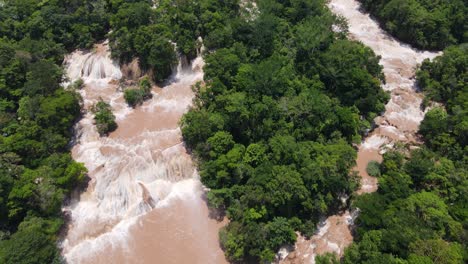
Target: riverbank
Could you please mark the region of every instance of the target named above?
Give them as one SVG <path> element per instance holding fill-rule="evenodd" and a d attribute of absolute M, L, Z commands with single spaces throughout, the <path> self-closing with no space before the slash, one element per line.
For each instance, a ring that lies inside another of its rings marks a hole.
<path fill-rule="evenodd" d="M 380 63 L 383 67 L 386 83 L 382 85 L 383 89 L 389 92 L 391 97 L 383 114 L 375 119 L 376 128 L 372 131 L 359 147 L 355 169 L 361 177 L 361 186 L 357 194 L 376 192 L 378 185 L 377 179 L 368 175 L 366 169 L 368 162 L 374 160 L 379 161 L 383 160 L 381 154 L 398 142 L 416 144 L 420 143 L 417 134 L 419 123 L 423 120 L 425 112 L 421 108 L 423 95 L 418 93 L 415 81 L 415 71 L 418 65 L 426 58 L 432 59 L 441 53 L 421 51 L 412 48 L 408 45 L 402 43 L 393 38 L 380 28 L 377 22 L 363 12 L 358 1 L 352 0 L 331 0 L 328 5 L 332 12 L 347 19 L 349 29 L 349 38 L 361 42 L 372 49 L 381 58 Z M 281 263 L 315 263 L 315 256 L 330 252 L 334 253 L 340 256 L 344 253 L 344 249 L 350 245 L 353 240 L 351 233 L 354 215 L 347 211 L 339 215 L 333 215 L 322 221 L 316 234 L 309 240 L 299 237 L 294 250 Z"/>
<path fill-rule="evenodd" d="M 211 218 L 204 197 L 204 191 L 190 156 L 185 149 L 179 127 L 179 120 L 191 104 L 194 95 L 190 86 L 203 79 L 203 60 L 199 57 L 184 69 L 181 65 L 169 84 L 161 88 L 154 86 L 152 90 L 153 97 L 142 105 L 133 109 L 126 104 L 118 84 L 122 74 L 118 65 L 111 60 L 108 45 L 104 43 L 97 46 L 92 52 L 78 51 L 67 57 L 66 63 L 69 79 L 83 78 L 85 85 L 80 91 L 86 113 L 76 127 L 77 142 L 72 151 L 74 159 L 85 164 L 91 179 L 88 188 L 66 209 L 71 218 L 66 236 L 62 244 L 64 256 L 69 263 L 149 263 L 156 258 L 165 263 L 182 263 L 189 260 L 193 263 L 204 263 L 208 261 L 219 263 L 224 262 L 224 255 L 219 246 L 218 231 L 222 224 Z M 118 128 L 107 137 L 100 137 L 93 123 L 93 115 L 88 109 L 101 98 L 109 103 L 116 117 Z"/>

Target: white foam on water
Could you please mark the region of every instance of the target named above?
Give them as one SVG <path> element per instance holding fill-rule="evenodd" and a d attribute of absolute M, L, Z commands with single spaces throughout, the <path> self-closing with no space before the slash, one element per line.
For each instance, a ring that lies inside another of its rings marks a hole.
<path fill-rule="evenodd" d="M 386 113 L 385 115 L 386 119 L 392 123 L 401 124 L 405 124 L 401 127 L 406 127 L 408 123 L 413 124 L 413 127 L 417 127 L 420 122 L 424 119 L 425 113 L 421 108 L 422 99 L 418 97 L 413 94 L 406 94 L 404 95 L 394 94 L 391 99 L 388 103 L 386 107 Z"/>
<path fill-rule="evenodd" d="M 66 56 L 64 62 L 68 79 L 72 82 L 81 78 L 87 83 L 96 82 L 103 86 L 104 86 L 111 80 L 117 80 L 122 78 L 122 74 L 119 66 L 117 62 L 111 59 L 107 40 L 105 42 L 96 46 L 96 50 L 92 51 L 78 50 Z"/>
<path fill-rule="evenodd" d="M 277 257 L 278 259 L 282 260 L 286 258 L 290 252 L 291 251 L 287 249 L 289 248 L 283 247 L 282 247 L 278 250 Z"/>
<path fill-rule="evenodd" d="M 417 66 L 425 59 L 432 59 L 442 53 L 420 51 L 398 41 L 389 35 L 379 27 L 378 23 L 370 18 L 369 14 L 362 13 L 360 3 L 355 0 L 329 0 L 328 5 L 332 12 L 345 18 L 348 22 L 350 38 L 361 42 L 372 49 L 376 55 L 381 56 L 380 63 L 383 67 L 383 72 L 386 78 L 386 84 L 382 85 L 384 90 L 391 92 L 391 99 L 386 106 L 386 110 L 383 117 L 376 119 L 377 126 L 382 124 L 381 131 L 396 137 L 389 137 L 385 135 L 380 135 L 378 129 L 362 143 L 361 147 L 365 149 L 379 150 L 382 146 L 387 145 L 393 140 L 405 140 L 417 131 L 417 126 L 424 117 L 424 112 L 420 110 L 421 98 L 416 95 L 414 74 Z M 343 241 L 336 243 L 341 239 L 331 240 L 326 234 L 330 228 L 329 224 L 331 218 L 341 216 L 332 216 L 325 221 L 325 225 L 321 226 L 315 236 L 315 240 L 310 245 L 308 250 L 301 252 L 302 256 L 295 256 L 305 263 L 304 256 L 310 256 L 307 261 L 315 264 L 315 256 L 330 251 L 340 255 L 343 251 L 340 245 L 344 242 L 351 243 L 351 241 Z M 348 226 L 354 222 L 348 211 L 342 224 Z M 364 181 L 362 185 L 362 190 L 374 189 L 374 184 Z M 327 244 L 325 252 L 317 252 L 319 243 Z M 378 119 L 384 123 L 379 124 Z"/>
<path fill-rule="evenodd" d="M 407 140 L 407 139 L 403 132 L 402 132 L 395 127 L 390 125 L 380 125 L 379 127 L 382 131 L 382 133 L 389 134 L 389 136 L 392 136 L 392 138 L 395 138 L 400 141 L 404 141 Z"/>
<path fill-rule="evenodd" d="M 131 217 L 118 222 L 118 223 L 109 230 L 96 237 L 93 237 L 82 239 L 79 244 L 74 245 L 71 250 L 64 255 L 69 263 L 84 263 L 89 257 L 102 251 L 109 247 L 126 250 L 126 246 L 130 243 L 128 233 L 129 229 L 136 224 L 138 224 L 139 217 Z M 159 208 L 170 206 L 173 200 L 178 199 L 191 200 L 201 195 L 202 191 L 201 185 L 199 181 L 195 179 L 187 179 L 175 183 L 161 180 L 154 182 L 153 185 L 162 189 L 169 194 L 162 200 L 158 201 L 155 210 Z M 62 247 L 67 247 L 68 240 L 64 240 Z M 155 189 L 151 184 L 145 187 L 151 189 Z M 152 210 L 148 206 L 147 211 Z M 93 215 L 89 211 L 87 215 Z M 88 219 L 92 221 L 95 219 Z"/>
<path fill-rule="evenodd" d="M 366 149 L 378 149 L 387 142 L 387 140 L 386 138 L 379 135 L 372 135 L 366 139 L 362 145 L 363 148 Z"/>
<path fill-rule="evenodd" d="M 328 241 L 327 244 L 328 248 L 332 250 L 332 251 L 337 253 L 338 254 L 342 253 L 341 252 L 341 250 L 338 244 L 336 243 L 335 243 Z"/>
<path fill-rule="evenodd" d="M 181 128 L 159 128 L 155 130 L 141 129 L 133 135 L 112 137 L 100 137 L 93 123 L 94 116 L 89 110 L 76 126 L 77 142 L 72 151 L 74 159 L 85 164 L 91 178 L 88 188 L 79 198 L 63 209 L 69 213 L 71 219 L 68 232 L 62 243 L 63 253 L 68 263 L 83 263 L 91 256 L 109 247 L 125 247 L 129 237 L 128 229 L 135 224 L 140 217 L 150 211 L 170 205 L 174 199 L 191 200 L 201 195 L 202 189 L 198 174 L 181 141 Z M 79 91 L 83 98 L 84 106 L 87 110 L 101 98 L 110 104 L 115 115 L 119 126 L 139 126 L 143 128 L 145 124 L 134 124 L 129 118 L 135 110 L 127 106 L 121 92 L 115 83 L 122 75 L 118 66 L 110 57 L 107 43 L 103 43 L 93 52 L 77 51 L 66 57 L 65 64 L 68 77 L 72 81 L 82 78 L 86 86 Z M 203 61 L 200 56 L 191 64 L 192 68 L 187 69 L 180 66 L 175 81 L 163 88 L 162 94 L 153 97 L 140 109 L 151 114 L 161 108 L 170 115 L 179 112 L 178 116 L 187 111 L 193 96 L 189 88 L 178 92 L 190 91 L 182 96 L 170 96 L 171 91 L 182 86 L 188 87 L 203 78 Z"/>
<path fill-rule="evenodd" d="M 414 89 L 414 80 L 413 76 L 415 68 L 426 58 L 431 59 L 441 54 L 436 52 L 420 51 L 398 41 L 392 37 L 379 27 L 378 23 L 370 18 L 370 14 L 365 14 L 361 12 L 361 6 L 359 2 L 354 0 L 331 0 L 328 5 L 333 12 L 344 17 L 347 21 L 351 38 L 361 41 L 365 45 L 369 47 L 378 55 L 382 57 L 380 64 L 384 67 L 383 71 L 387 79 L 387 84 L 383 86 L 385 90 L 393 90 L 397 88 L 404 89 Z"/>
<path fill-rule="evenodd" d="M 318 231 L 316 235 L 316 236 L 321 237 L 322 237 L 327 233 L 329 228 L 330 228 L 330 222 L 327 218 L 324 222 L 320 223 Z"/>

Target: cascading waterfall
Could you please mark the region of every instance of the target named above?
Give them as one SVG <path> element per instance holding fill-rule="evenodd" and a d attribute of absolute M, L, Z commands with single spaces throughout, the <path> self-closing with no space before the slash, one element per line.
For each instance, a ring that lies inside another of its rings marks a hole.
<path fill-rule="evenodd" d="M 91 177 L 87 190 L 64 209 L 70 216 L 68 232 L 62 243 L 64 257 L 70 263 L 89 263 L 97 255 L 110 248 L 124 248 L 128 246 L 129 229 L 144 215 L 153 210 L 169 206 L 172 199 L 197 199 L 201 197 L 202 189 L 197 173 L 184 147 L 178 122 L 190 105 L 193 97 L 191 85 L 203 79 L 203 61 L 200 56 L 177 73 L 174 81 L 163 89 L 154 88 L 152 99 L 135 109 L 128 108 L 123 98 L 123 93 L 118 87 L 117 82 L 122 76 L 118 65 L 111 59 L 107 42 L 95 46 L 95 50 L 91 52 L 77 51 L 66 57 L 65 64 L 70 81 L 82 78 L 86 86 L 79 91 L 84 100 L 84 109 L 88 109 L 101 98 L 112 106 L 119 128 L 108 137 L 100 137 L 93 123 L 94 115 L 88 110 L 76 127 L 77 141 L 72 151 L 74 159 L 85 164 Z"/>
<path fill-rule="evenodd" d="M 101 44 L 95 46 L 95 50 L 86 52 L 81 50 L 76 51 L 65 57 L 66 71 L 67 77 L 72 81 L 82 78 L 84 80 L 89 83 L 98 81 L 105 82 L 113 79 L 116 80 L 122 78 L 122 74 L 117 63 L 110 59 L 110 52 L 108 49 L 108 43 L 107 41 Z"/>
<path fill-rule="evenodd" d="M 422 95 L 416 92 L 414 75 L 417 65 L 427 58 L 432 59 L 441 53 L 421 51 L 412 48 L 395 40 L 379 27 L 378 23 L 371 19 L 369 15 L 362 12 L 359 2 L 355 0 L 330 0 L 328 5 L 332 12 L 343 17 L 348 21 L 349 29 L 349 38 L 359 41 L 373 50 L 377 55 L 381 56 L 381 63 L 386 79 L 383 89 L 390 92 L 391 98 L 386 107 L 385 113 L 375 119 L 376 127 L 359 148 L 356 169 L 362 177 L 360 190 L 358 190 L 358 194 L 373 192 L 377 190 L 377 179 L 369 176 L 366 171 L 367 163 L 372 160 L 381 161 L 381 154 L 393 146 L 395 142 L 417 143 L 418 139 L 416 135 L 419 124 L 424 118 L 425 112 L 421 109 Z M 315 255 L 333 252 L 339 255 L 343 254 L 345 249 L 353 240 L 350 230 L 357 213 L 347 211 L 341 215 L 333 215 L 321 222 L 318 232 L 309 240 L 299 237 L 295 247 L 295 252 L 283 259 L 281 263 L 315 263 Z"/>

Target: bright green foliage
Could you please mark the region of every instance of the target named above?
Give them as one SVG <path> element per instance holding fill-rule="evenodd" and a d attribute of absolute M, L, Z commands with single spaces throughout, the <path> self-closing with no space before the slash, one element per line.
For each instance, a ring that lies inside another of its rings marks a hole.
<path fill-rule="evenodd" d="M 421 68 L 417 73 L 417 79 L 420 86 L 430 99 L 444 104 L 446 109 L 436 108 L 429 111 L 420 126 L 420 131 L 429 146 L 438 152 L 449 157 L 454 161 L 461 161 L 466 159 L 466 148 L 468 141 L 468 87 L 467 82 L 468 74 L 467 70 L 468 66 L 468 48 L 467 43 L 459 46 L 453 47 L 446 49 L 443 56 L 438 57 L 432 62 L 427 60 L 423 62 Z"/>
<path fill-rule="evenodd" d="M 319 255 L 315 257 L 315 263 L 320 264 L 339 264 L 340 262 L 336 255 L 332 253 L 326 253 L 323 255 Z"/>
<path fill-rule="evenodd" d="M 200 12 L 214 16 L 213 24 L 197 25 L 208 48 L 215 49 L 205 55 L 205 84 L 194 86 L 196 96 L 193 107 L 182 119 L 182 131 L 185 141 L 197 157 L 202 181 L 211 190 L 207 195 L 210 206 L 225 212 L 231 223 L 220 232 L 220 240 L 229 260 L 241 262 L 271 262 L 280 246 L 295 242 L 295 230 L 308 236 L 312 234 L 320 217 L 340 210 L 344 206 L 339 197 L 353 192 L 358 185 L 350 172 L 355 163 L 356 152 L 351 145 L 368 126 L 373 116 L 382 110 L 388 96 L 380 87 L 383 77 L 379 60 L 372 51 L 359 43 L 346 40 L 345 35 L 331 30 L 334 23 L 347 31 L 342 21 L 334 17 L 326 7 L 325 2 L 308 0 L 291 1 L 257 0 L 259 11 L 257 18 L 246 20 L 236 7 L 229 10 L 214 3 L 220 1 L 200 1 Z M 217 15 L 225 18 L 221 25 L 215 22 Z M 214 30 L 205 35 L 204 28 L 213 26 Z"/>
<path fill-rule="evenodd" d="M 148 78 L 149 77 L 145 77 L 140 81 L 139 86 L 139 88 L 129 88 L 124 91 L 124 98 L 126 101 L 129 106 L 134 107 L 141 104 L 145 101 L 144 100 L 148 99 L 152 97 L 151 90 L 151 84 Z"/>
<path fill-rule="evenodd" d="M 94 118 L 96 127 L 98 132 L 101 136 L 106 135 L 111 132 L 117 129 L 117 124 L 115 121 L 115 117 L 109 104 L 100 99 L 100 101 L 93 107 L 92 111 L 94 112 L 95 116 Z"/>
<path fill-rule="evenodd" d="M 383 27 L 398 38 L 417 47 L 424 49 L 443 49 L 449 45 L 466 42 L 468 35 L 466 24 L 468 19 L 467 2 L 463 0 L 362 0 L 358 0 L 364 5 L 362 6 L 378 19 Z"/>
<path fill-rule="evenodd" d="M 108 30 L 107 15 L 105 11 L 105 1 L 63 1 L 55 0 L 45 1 L 29 0 L 13 1 L 3 1 L 0 10 L 0 263 L 61 263 L 57 247 L 57 234 L 62 224 L 61 206 L 66 196 L 84 180 L 86 171 L 83 165 L 73 161 L 69 153 L 69 144 L 74 123 L 80 115 L 80 97 L 74 90 L 82 85 L 78 82 L 72 85 L 74 89 L 65 90 L 60 86 L 63 76 L 62 64 L 64 52 L 80 47 L 89 47 L 97 41 L 104 39 L 104 35 Z"/>
<path fill-rule="evenodd" d="M 97 41 L 102 39 L 109 29 L 108 16 L 106 9 L 106 1 L 102 0 L 82 0 L 78 1 L 70 0 L 51 0 L 47 1 L 29 0 L 16 1 L 10 0 L 6 0 L 0 12 L 0 35 L 16 41 L 38 41 L 38 51 L 42 48 L 45 48 L 44 53 L 39 52 L 31 52 L 40 55 L 47 55 L 44 57 L 54 57 L 47 53 L 52 52 L 56 47 L 48 45 L 47 41 L 58 43 L 68 49 L 76 47 L 90 47 Z"/>
<path fill-rule="evenodd" d="M 443 240 L 440 239 L 436 240 L 420 240 L 416 241 L 410 245 L 410 249 L 411 253 L 409 257 L 409 263 L 418 263 L 418 259 L 425 259 L 425 262 L 429 260 L 433 263 L 450 264 L 457 264 L 463 262 L 463 252 L 461 246 L 457 243 L 449 243 Z"/>
<path fill-rule="evenodd" d="M 356 221 L 356 243 L 346 250 L 343 262 L 347 264 L 364 263 L 398 263 L 419 264 L 448 263 L 459 264 L 467 262 L 468 192 L 468 178 L 466 156 L 467 88 L 466 84 L 467 70 L 466 46 L 449 47 L 442 56 L 437 58 L 432 62 L 425 60 L 417 74 L 418 82 L 428 98 L 443 103 L 443 106 L 429 110 L 420 126 L 420 131 L 427 145 L 411 152 L 410 158 L 396 151 L 387 152 L 381 165 L 376 164 L 376 172 L 380 167 L 379 188 L 377 193 L 362 195 L 353 200 L 353 206 L 359 208 L 361 212 Z M 372 167 L 369 162 L 368 170 Z M 439 3 L 444 1 L 434 1 Z"/>
<path fill-rule="evenodd" d="M 124 98 L 128 105 L 134 107 L 142 103 L 143 101 L 143 96 L 140 90 L 135 88 L 129 88 L 124 91 Z"/>
<path fill-rule="evenodd" d="M 150 81 L 148 77 L 146 76 L 140 80 L 139 85 L 140 89 L 145 96 L 150 96 L 151 92 L 151 90 L 152 86 Z"/>
<path fill-rule="evenodd" d="M 11 236 L 10 240 L 0 241 L 0 262 L 5 263 L 33 264 L 54 263 L 60 263 L 60 254 L 55 245 L 56 238 L 55 234 L 58 230 L 62 223 L 58 220 L 48 220 L 37 217 L 30 217 L 23 221 L 20 225 L 17 232 Z"/>

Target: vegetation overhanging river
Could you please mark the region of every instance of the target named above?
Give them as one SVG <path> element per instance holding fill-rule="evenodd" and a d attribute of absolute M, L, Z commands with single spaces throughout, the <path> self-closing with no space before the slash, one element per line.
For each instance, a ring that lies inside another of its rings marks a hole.
<path fill-rule="evenodd" d="M 108 137 L 100 137 L 93 125 L 93 116 L 88 112 L 77 126 L 77 143 L 73 150 L 73 157 L 88 168 L 91 179 L 87 190 L 68 207 L 63 209 L 70 212 L 71 219 L 68 234 L 63 242 L 63 253 L 69 263 L 152 263 L 156 259 L 161 263 L 222 263 L 227 262 L 219 245 L 217 231 L 222 224 L 209 217 L 209 212 L 203 197 L 204 191 L 190 158 L 182 142 L 178 122 L 191 103 L 193 96 L 190 86 L 203 79 L 203 61 L 200 56 L 189 66 L 180 66 L 172 82 L 162 89 L 154 86 L 152 99 L 135 109 L 128 108 L 123 99 L 123 94 L 118 88 L 117 80 L 123 76 L 119 68 L 110 58 L 107 43 L 96 45 L 96 50 L 92 52 L 75 52 L 67 58 L 68 74 L 71 79 L 84 78 L 86 86 L 81 92 L 85 108 L 90 108 L 100 97 L 110 102 L 116 115 L 119 128 Z M 385 89 L 392 94 L 384 114 L 375 120 L 376 127 L 359 148 L 356 171 L 362 176 L 362 186 L 358 193 L 374 192 L 377 188 L 377 181 L 366 173 L 366 165 L 371 160 L 381 160 L 380 154 L 397 142 L 418 143 L 416 132 L 425 113 L 419 108 L 423 97 L 416 92 L 414 77 L 415 68 L 423 59 L 436 57 L 436 53 L 418 51 L 396 41 L 379 28 L 378 24 L 360 10 L 358 2 L 354 0 L 330 0 L 329 6 L 333 12 L 348 19 L 350 38 L 360 41 L 371 48 L 380 56 L 386 79 Z M 284 259 L 283 263 L 313 263 L 315 255 L 330 252 L 341 254 L 352 241 L 350 228 L 353 218 L 350 212 L 326 218 L 316 235 L 310 241 L 299 237 L 294 251 Z"/>
<path fill-rule="evenodd" d="M 358 0 L 330 0 L 328 5 L 332 12 L 345 18 L 349 27 L 349 38 L 360 42 L 369 47 L 381 58 L 380 63 L 383 67 L 386 82 L 383 86 L 384 90 L 390 92 L 391 97 L 383 114 L 375 119 L 375 129 L 370 133 L 359 147 L 356 170 L 361 177 L 361 186 L 357 194 L 374 192 L 378 189 L 377 179 L 368 175 L 366 169 L 368 162 L 373 160 L 378 161 L 382 160 L 381 154 L 394 146 L 396 142 L 411 143 L 420 143 L 417 134 L 418 128 L 425 115 L 425 111 L 421 110 L 422 94 L 418 93 L 415 81 L 415 71 L 418 65 L 426 58 L 432 59 L 441 54 L 432 52 L 417 50 L 396 40 L 379 27 L 378 23 L 362 10 Z M 315 256 L 329 252 L 333 252 L 339 255 L 344 254 L 344 249 L 352 243 L 353 238 L 350 230 L 357 212 L 352 213 L 347 211 L 342 214 L 330 216 L 322 222 L 317 233 L 309 241 L 300 236 L 295 246 L 295 250 L 288 255 L 284 254 L 282 263 L 315 263 Z"/>
<path fill-rule="evenodd" d="M 73 157 L 87 167 L 91 180 L 86 191 L 74 199 L 70 206 L 64 209 L 71 216 L 68 232 L 62 244 L 64 255 L 68 263 L 151 263 L 156 259 L 161 263 L 221 263 L 225 262 L 218 240 L 218 230 L 221 224 L 210 218 L 207 206 L 203 199 L 204 191 L 190 157 L 185 149 L 178 124 L 180 118 L 190 105 L 193 97 L 191 86 L 203 78 L 203 61 L 200 56 L 189 65 L 185 65 L 181 62 L 171 82 L 162 88 L 153 87 L 153 98 L 133 110 L 124 102 L 123 93 L 118 84 L 122 76 L 119 66 L 111 60 L 107 42 L 95 45 L 94 51 L 77 51 L 67 57 L 65 62 L 68 76 L 72 81 L 82 77 L 85 83 L 84 88 L 80 90 L 86 113 L 76 127 L 77 141 L 72 151 Z M 93 123 L 93 115 L 89 109 L 101 98 L 111 104 L 119 128 L 107 137 L 100 137 Z"/>

